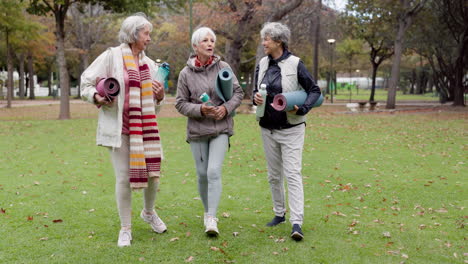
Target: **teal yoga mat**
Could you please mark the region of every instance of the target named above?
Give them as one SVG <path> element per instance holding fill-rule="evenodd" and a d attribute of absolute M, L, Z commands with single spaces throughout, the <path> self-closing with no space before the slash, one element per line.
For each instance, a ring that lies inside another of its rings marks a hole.
<path fill-rule="evenodd" d="M 215 91 L 220 99 L 226 102 L 232 98 L 233 92 L 233 72 L 228 68 L 222 68 L 218 73 L 218 75 L 215 81 Z M 231 112 L 231 116 L 235 116 L 235 111 Z"/>
<path fill-rule="evenodd" d="M 272 105 L 273 108 L 278 111 L 290 111 L 294 109 L 294 105 L 297 105 L 299 107 L 303 105 L 307 97 L 307 93 L 305 91 L 301 90 L 302 91 L 297 91 L 279 94 L 274 97 Z M 320 96 L 316 102 L 312 107 L 313 108 L 321 106 L 323 102 L 323 97 L 321 93 Z"/>

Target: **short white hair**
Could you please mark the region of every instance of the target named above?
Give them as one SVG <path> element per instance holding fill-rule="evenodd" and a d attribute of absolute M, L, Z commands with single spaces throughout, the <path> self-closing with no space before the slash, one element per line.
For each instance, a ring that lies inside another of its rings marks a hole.
<path fill-rule="evenodd" d="M 207 27 L 202 27 L 198 29 L 192 34 L 191 42 L 192 46 L 195 52 L 195 50 L 193 46 L 198 46 L 199 43 L 205 38 L 207 34 L 211 34 L 214 38 L 215 43 L 216 41 L 216 36 L 213 30 Z"/>
<path fill-rule="evenodd" d="M 269 36 L 273 41 L 282 43 L 283 47 L 284 48 L 288 48 L 290 37 L 291 34 L 289 29 L 286 25 L 276 22 L 269 22 L 264 25 L 260 33 L 261 34 L 261 38 L 263 39 L 267 36 Z"/>
<path fill-rule="evenodd" d="M 126 18 L 122 23 L 119 33 L 118 38 L 120 43 L 132 44 L 136 42 L 138 38 L 138 32 L 146 27 L 144 26 L 148 26 L 151 33 L 153 28 L 152 24 L 148 20 L 145 14 L 140 12 Z"/>

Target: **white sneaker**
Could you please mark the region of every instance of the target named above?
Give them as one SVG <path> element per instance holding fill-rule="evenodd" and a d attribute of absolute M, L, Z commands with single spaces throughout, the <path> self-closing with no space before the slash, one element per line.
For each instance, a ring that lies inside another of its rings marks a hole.
<path fill-rule="evenodd" d="M 210 216 L 206 216 L 205 221 L 205 233 L 210 236 L 217 236 L 219 233 L 217 226 L 218 219 L 214 217 Z"/>
<path fill-rule="evenodd" d="M 131 244 L 132 237 L 131 232 L 131 230 L 120 230 L 118 240 L 118 247 L 123 247 L 130 246 Z"/>
<path fill-rule="evenodd" d="M 153 209 L 153 213 L 150 215 L 146 214 L 143 208 L 140 215 L 143 220 L 151 225 L 152 229 L 157 233 L 164 233 L 167 229 L 166 225 L 165 224 L 159 217 L 155 211 Z"/>

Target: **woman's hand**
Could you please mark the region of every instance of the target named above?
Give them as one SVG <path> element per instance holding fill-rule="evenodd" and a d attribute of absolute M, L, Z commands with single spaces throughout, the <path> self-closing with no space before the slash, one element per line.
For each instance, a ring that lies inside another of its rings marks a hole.
<path fill-rule="evenodd" d="M 259 106 L 263 104 L 264 102 L 262 97 L 260 93 L 258 92 L 256 93 L 255 93 L 254 97 L 254 101 L 257 106 Z"/>
<path fill-rule="evenodd" d="M 154 97 L 158 102 L 162 101 L 163 100 L 165 95 L 164 91 L 164 87 L 161 83 L 157 81 L 153 81 L 152 86 Z"/>
<path fill-rule="evenodd" d="M 287 112 L 291 114 L 296 114 L 298 109 L 299 109 L 297 105 L 294 105 L 294 109 Z"/>
<path fill-rule="evenodd" d="M 95 93 L 93 98 L 96 105 L 103 106 L 112 106 L 113 102 L 114 101 L 110 101 L 105 97 L 100 96 L 98 93 Z"/>
<path fill-rule="evenodd" d="M 215 111 L 216 107 L 214 106 L 210 106 L 205 104 L 201 104 L 201 111 L 202 115 L 206 117 L 215 118 Z"/>
<path fill-rule="evenodd" d="M 214 113 L 214 118 L 215 120 L 219 120 L 223 119 L 226 115 L 227 114 L 227 110 L 225 106 L 218 106 L 220 107 L 216 107 Z"/>

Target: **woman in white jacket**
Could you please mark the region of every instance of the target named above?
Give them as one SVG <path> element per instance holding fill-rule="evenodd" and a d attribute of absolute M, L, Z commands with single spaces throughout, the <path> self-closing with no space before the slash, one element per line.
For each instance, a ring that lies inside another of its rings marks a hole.
<path fill-rule="evenodd" d="M 115 193 L 121 224 L 118 240 L 118 247 L 130 246 L 132 238 L 131 231 L 131 198 L 132 190 L 144 189 L 144 207 L 140 215 L 145 222 L 149 223 L 155 232 L 162 233 L 166 231 L 166 226 L 154 210 L 154 206 L 159 178 L 162 152 L 156 115 L 164 98 L 164 90 L 162 84 L 155 80 L 157 68 L 155 62 L 147 57 L 144 52 L 151 39 L 152 24 L 147 20 L 144 14 L 138 13 L 127 18 L 123 21 L 119 34 L 120 46 L 107 49 L 85 70 L 81 77 L 82 99 L 99 106 L 99 112 L 96 141 L 98 145 L 108 147 L 116 177 Z M 98 94 L 96 87 L 100 79 L 112 77 L 118 81 L 120 88 L 120 93 L 112 101 Z"/>

